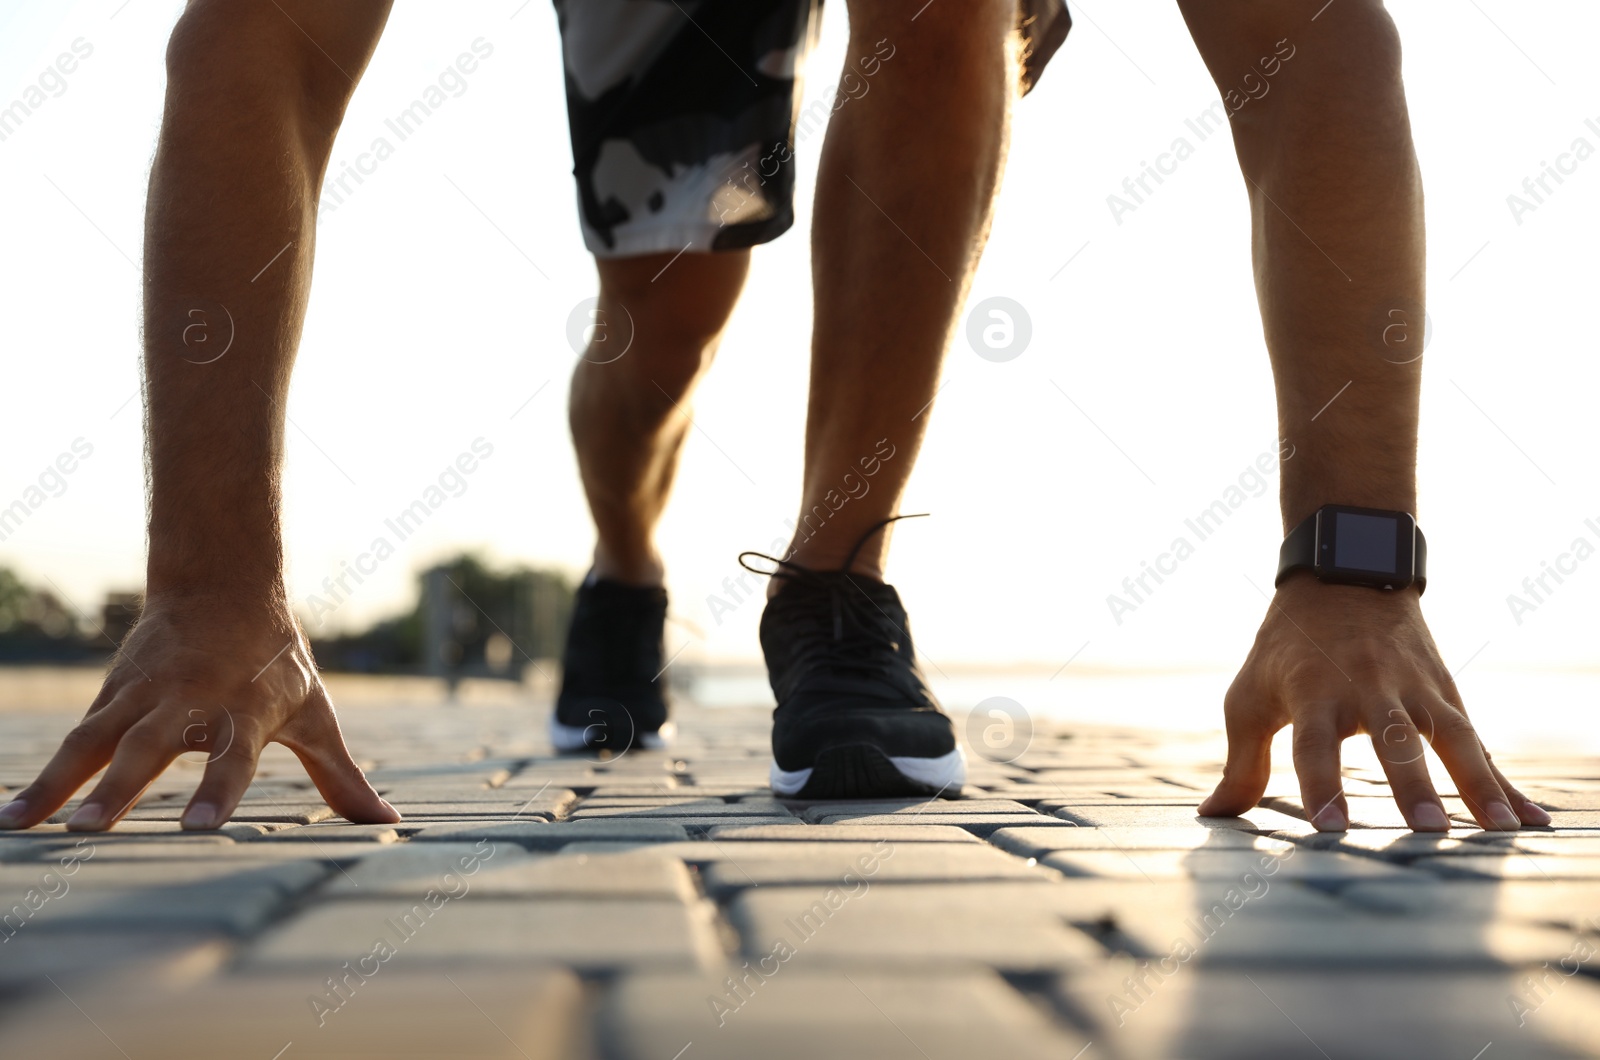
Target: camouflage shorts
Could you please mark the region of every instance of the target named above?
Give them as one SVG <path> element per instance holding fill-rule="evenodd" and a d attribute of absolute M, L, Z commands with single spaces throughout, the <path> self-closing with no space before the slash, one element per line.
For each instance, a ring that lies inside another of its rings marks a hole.
<path fill-rule="evenodd" d="M 795 130 L 803 62 L 815 41 L 823 0 L 554 0 L 560 26 L 580 218 L 587 248 L 598 257 L 616 257 L 743 248 L 775 239 L 793 224 Z M 1031 86 L 1071 26 L 1063 0 L 1021 0 L 1025 90 Z M 844 101 L 892 54 L 893 42 L 885 42 L 874 56 L 858 57 L 864 71 L 842 77 L 835 101 Z M 810 114 L 800 116 L 806 132 L 826 121 Z"/>

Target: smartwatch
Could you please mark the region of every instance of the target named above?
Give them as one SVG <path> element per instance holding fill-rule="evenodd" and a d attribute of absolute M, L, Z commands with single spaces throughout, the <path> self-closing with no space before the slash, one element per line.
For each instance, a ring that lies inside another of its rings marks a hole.
<path fill-rule="evenodd" d="M 1325 504 L 1291 531 L 1282 544 L 1275 587 L 1296 569 L 1311 569 L 1319 580 L 1327 583 L 1359 585 L 1382 589 L 1403 589 L 1415 585 L 1421 593 L 1426 585 L 1426 542 L 1411 513 Z"/>

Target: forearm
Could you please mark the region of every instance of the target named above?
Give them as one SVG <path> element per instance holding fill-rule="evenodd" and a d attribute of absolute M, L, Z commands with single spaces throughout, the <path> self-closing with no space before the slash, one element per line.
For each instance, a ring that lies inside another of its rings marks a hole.
<path fill-rule="evenodd" d="M 315 223 L 315 189 L 320 170 L 301 138 L 260 120 L 221 130 L 191 115 L 179 123 L 169 115 L 155 161 L 147 216 L 144 351 L 150 498 L 148 593 L 223 592 L 275 599 L 283 597 L 280 482 L 288 382 L 305 310 Z M 223 99 L 211 117 L 228 123 Z"/>
<path fill-rule="evenodd" d="M 1331 9 L 1312 1 L 1223 5 L 1181 0 L 1191 31 L 1225 100 L 1251 207 L 1255 278 L 1277 390 L 1282 462 L 1282 508 L 1286 526 L 1295 525 L 1318 507 L 1331 502 L 1415 512 L 1415 461 L 1421 350 L 1424 340 L 1424 234 L 1422 189 L 1400 73 L 1400 41 L 1380 0 L 1350 0 Z"/>
<path fill-rule="evenodd" d="M 1281 160 L 1265 169 L 1259 188 L 1252 188 L 1257 284 L 1277 394 L 1279 431 L 1283 446 L 1281 504 L 1286 530 L 1322 505 L 1333 503 L 1415 512 L 1418 415 L 1424 333 L 1422 191 L 1408 135 L 1403 142 L 1361 143 L 1362 157 L 1341 162 L 1335 149 L 1316 159 Z M 1328 180 L 1340 181 L 1349 197 L 1328 193 Z"/>

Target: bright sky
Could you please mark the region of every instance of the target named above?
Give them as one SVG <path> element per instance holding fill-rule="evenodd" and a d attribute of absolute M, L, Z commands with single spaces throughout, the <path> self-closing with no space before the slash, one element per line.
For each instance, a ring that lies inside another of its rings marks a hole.
<path fill-rule="evenodd" d="M 1094 2 L 1035 94 L 1021 104 L 994 233 L 971 299 L 1012 298 L 1031 317 L 1032 341 L 1019 358 L 996 364 L 958 340 L 905 510 L 934 513 L 899 531 L 890 576 L 908 600 L 922 652 L 938 664 L 1034 662 L 1046 667 L 1237 665 L 1261 620 L 1279 541 L 1274 478 L 1119 626 L 1105 601 L 1275 443 L 1272 392 L 1250 278 L 1246 194 L 1226 139 L 1198 140 L 1183 124 L 1217 98 L 1171 0 Z M 349 113 L 333 159 L 353 161 L 460 54 L 481 37 L 493 55 L 320 226 L 316 283 L 292 396 L 286 497 L 292 588 L 300 600 L 356 556 L 478 438 L 493 449 L 454 496 L 328 622 L 362 624 L 408 601 L 415 570 L 465 545 L 500 558 L 584 570 L 591 541 L 566 432 L 567 318 L 595 287 L 576 223 L 555 19 L 546 1 L 400 2 Z M 1583 538 L 1600 547 L 1600 501 L 1593 464 L 1595 233 L 1600 232 L 1600 160 L 1586 159 L 1534 210 L 1515 218 L 1506 199 L 1581 138 L 1600 149 L 1600 6 L 1566 2 L 1394 0 L 1428 198 L 1432 340 L 1424 399 L 1421 523 L 1429 535 L 1432 579 L 1424 606 L 1452 666 L 1595 665 L 1600 555 L 1584 560 L 1518 624 L 1506 599 Z M 0 422 L 0 508 L 20 497 L 64 453 L 93 449 L 0 548 L 0 562 L 55 582 L 88 611 L 107 589 L 142 581 L 143 512 L 136 316 L 144 189 L 162 107 L 164 41 L 181 6 L 168 0 L 29 1 L 0 6 L 0 105 L 23 96 L 60 52 L 87 54 L 62 81 L 45 75 L 43 103 L 0 143 L 0 188 L 7 214 L 0 328 L 12 397 Z M 695 409 L 698 424 L 662 535 L 685 660 L 756 658 L 757 604 L 714 618 L 708 605 L 744 548 L 769 549 L 797 508 L 810 310 L 805 235 L 820 136 L 802 143 L 801 219 L 794 232 L 757 252 L 751 284 Z M 1106 198 L 1181 135 L 1195 150 L 1138 210 L 1114 219 Z M 807 95 L 830 95 L 844 53 L 845 5 L 831 2 Z"/>

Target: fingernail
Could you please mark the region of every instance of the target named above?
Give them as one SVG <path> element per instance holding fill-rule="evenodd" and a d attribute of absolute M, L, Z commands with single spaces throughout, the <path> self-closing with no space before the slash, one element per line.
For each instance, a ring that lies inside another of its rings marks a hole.
<path fill-rule="evenodd" d="M 1448 831 L 1450 822 L 1443 809 L 1439 805 L 1432 803 L 1423 803 L 1414 807 L 1412 816 L 1414 821 L 1413 828 L 1417 831 Z"/>
<path fill-rule="evenodd" d="M 1331 805 L 1318 812 L 1311 822 L 1321 831 L 1328 831 L 1333 832 L 1344 831 L 1348 830 L 1348 821 L 1342 809 L 1335 805 Z"/>
<path fill-rule="evenodd" d="M 21 820 L 25 813 L 27 808 L 25 803 L 21 799 L 10 802 L 0 809 L 0 829 L 9 829 L 15 827 L 16 823 Z"/>
<path fill-rule="evenodd" d="M 186 829 L 204 830 L 216 827 L 217 809 L 214 805 L 207 803 L 197 803 L 187 808 L 181 818 L 181 825 Z"/>
<path fill-rule="evenodd" d="M 98 803 L 84 803 L 70 818 L 67 823 L 67 828 L 92 829 L 96 828 L 101 824 L 104 814 L 102 807 Z"/>
<path fill-rule="evenodd" d="M 1524 809 L 1532 819 L 1532 823 L 1539 825 L 1548 825 L 1553 821 L 1550 814 L 1530 800 L 1524 799 Z M 0 811 L 0 821 L 4 820 L 5 811 Z"/>
<path fill-rule="evenodd" d="M 1520 828 L 1521 821 L 1505 802 L 1493 801 L 1486 806 L 1486 814 L 1499 830 L 1516 830 Z"/>

